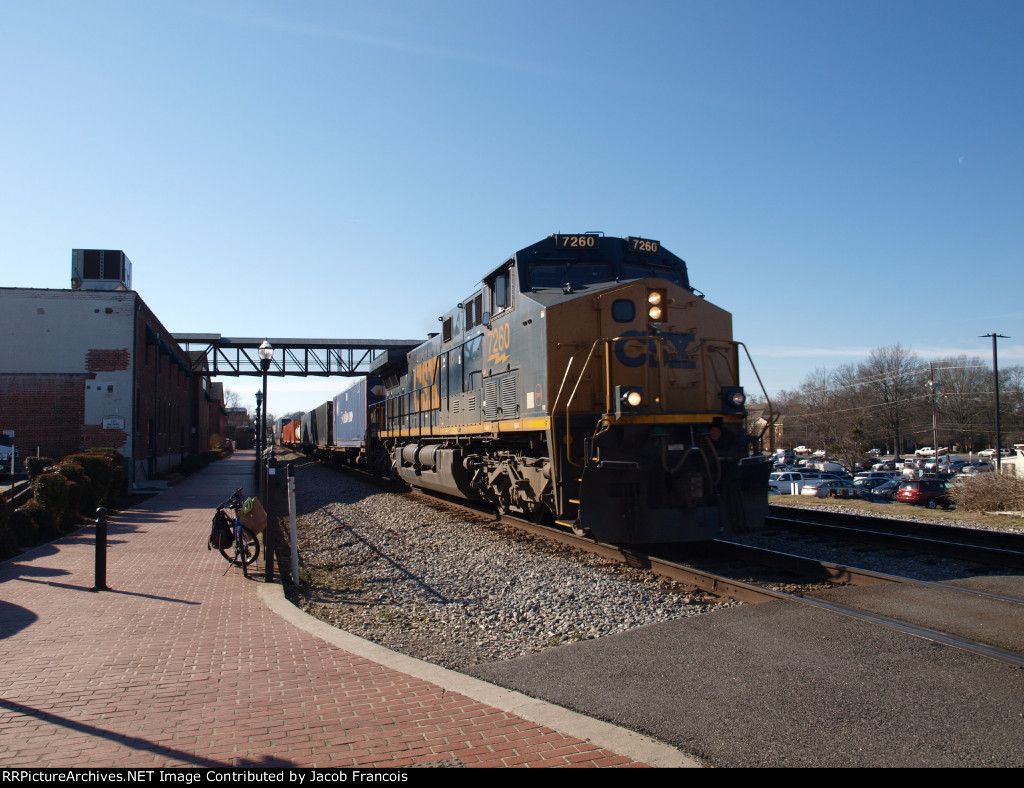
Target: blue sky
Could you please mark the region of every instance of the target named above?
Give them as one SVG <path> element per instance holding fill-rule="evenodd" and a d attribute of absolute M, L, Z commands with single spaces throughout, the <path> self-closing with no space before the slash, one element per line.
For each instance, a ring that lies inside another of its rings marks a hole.
<path fill-rule="evenodd" d="M 1024 363 L 1021 251 L 1024 245 L 1024 6 L 1018 2 L 757 2 L 586 2 L 238 1 L 5 1 L 0 19 L 0 107 L 0 286 L 67 288 L 72 247 L 124 249 L 134 263 L 134 287 L 170 330 L 241 336 L 417 338 L 436 328 L 438 318 L 509 254 L 554 232 L 598 231 L 655 238 L 688 262 L 692 284 L 734 315 L 734 336 L 747 344 L 770 395 L 796 387 L 815 369 L 864 360 L 873 348 L 900 342 L 925 359 L 959 353 L 990 358 L 989 332 L 1001 332 L 1000 363 Z M 271 381 L 272 412 L 310 409 L 349 384 L 344 379 Z M 253 380 L 222 379 L 252 406 Z"/>

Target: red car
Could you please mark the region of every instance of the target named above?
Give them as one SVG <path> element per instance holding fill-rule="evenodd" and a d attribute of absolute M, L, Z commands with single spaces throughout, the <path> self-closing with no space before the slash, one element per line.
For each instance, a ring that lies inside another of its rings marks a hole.
<path fill-rule="evenodd" d="M 954 505 L 950 496 L 952 484 L 936 479 L 922 479 L 902 482 L 894 500 L 901 502 L 911 504 L 923 505 L 930 509 L 934 509 L 941 505 L 945 508 L 950 508 Z"/>

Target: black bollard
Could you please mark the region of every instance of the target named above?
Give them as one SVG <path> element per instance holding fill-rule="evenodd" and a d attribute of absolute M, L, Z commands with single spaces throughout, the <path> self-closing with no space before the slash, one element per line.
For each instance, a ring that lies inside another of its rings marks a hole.
<path fill-rule="evenodd" d="M 96 510 L 97 517 L 96 522 L 95 567 L 95 585 L 91 590 L 95 592 L 111 590 L 106 586 L 106 558 L 107 536 L 107 510 L 104 506 Z"/>
<path fill-rule="evenodd" d="M 266 482 L 264 486 L 265 508 L 267 512 L 267 525 L 264 535 L 265 582 L 269 583 L 274 581 L 274 539 L 273 535 L 274 527 L 272 498 L 276 481 L 276 471 L 277 461 L 271 446 L 269 456 L 265 463 L 267 475 Z"/>

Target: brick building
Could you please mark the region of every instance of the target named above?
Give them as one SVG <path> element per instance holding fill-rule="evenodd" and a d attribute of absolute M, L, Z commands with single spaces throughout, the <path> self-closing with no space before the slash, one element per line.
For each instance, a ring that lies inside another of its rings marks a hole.
<path fill-rule="evenodd" d="M 134 483 L 177 466 L 186 454 L 196 454 L 209 448 L 211 410 L 223 411 L 223 398 L 212 407 L 211 383 L 203 370 L 193 372 L 191 361 L 137 293 L 128 289 L 93 289 L 75 277 L 72 290 L 0 288 L 0 431 L 14 431 L 13 441 L 23 456 L 40 455 L 59 458 L 82 449 L 116 447 L 126 458 L 126 470 Z"/>

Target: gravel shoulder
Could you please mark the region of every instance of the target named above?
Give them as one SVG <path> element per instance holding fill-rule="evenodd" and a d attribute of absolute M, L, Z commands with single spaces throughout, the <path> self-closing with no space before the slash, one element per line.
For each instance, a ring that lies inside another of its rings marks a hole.
<path fill-rule="evenodd" d="M 300 586 L 289 589 L 289 599 L 302 610 L 334 626 L 405 654 L 456 670 L 535 653 L 567 643 L 593 639 L 647 624 L 702 614 L 733 605 L 640 571 L 529 536 L 486 516 L 468 516 L 464 510 L 422 501 L 419 497 L 384 490 L 353 475 L 301 459 L 296 461 Z"/>
<path fill-rule="evenodd" d="M 300 609 L 329 624 L 400 653 L 464 673 L 474 666 L 533 655 L 570 643 L 593 640 L 650 624 L 697 616 L 737 605 L 620 564 L 537 538 L 494 519 L 416 495 L 382 487 L 353 474 L 303 458 L 296 458 L 300 585 L 289 586 L 288 597 Z M 891 550 L 870 554 L 789 536 L 756 533 L 740 540 L 749 544 L 812 554 L 824 560 L 934 581 L 988 575 L 991 569 L 932 557 L 908 556 Z M 979 524 L 956 517 L 955 512 L 932 512 L 922 508 L 911 513 L 918 519 L 975 527 Z M 799 504 L 850 512 L 850 502 L 830 503 L 813 499 Z M 890 505 L 884 515 L 906 517 L 905 507 L 895 514 Z M 797 505 L 783 495 L 772 502 Z"/>

